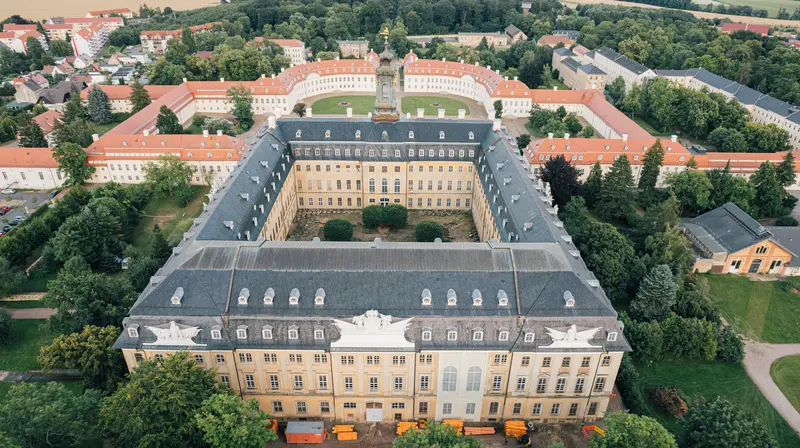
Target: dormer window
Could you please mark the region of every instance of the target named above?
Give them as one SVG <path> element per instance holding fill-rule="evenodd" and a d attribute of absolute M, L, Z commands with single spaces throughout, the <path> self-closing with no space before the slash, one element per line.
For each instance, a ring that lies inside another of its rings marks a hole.
<path fill-rule="evenodd" d="M 262 328 L 262 339 L 266 340 L 270 340 L 273 339 L 273 335 L 272 328 L 271 326 L 265 326 L 263 327 Z"/>
<path fill-rule="evenodd" d="M 266 291 L 264 297 L 264 304 L 267 305 L 272 305 L 275 295 L 273 288 L 269 287 Z"/>
<path fill-rule="evenodd" d="M 182 287 L 178 287 L 171 298 L 171 303 L 174 305 L 180 305 L 183 297 L 184 295 L 184 290 Z"/>
<path fill-rule="evenodd" d="M 132 324 L 134 325 L 130 325 L 127 329 L 128 336 L 131 338 L 137 338 L 139 337 L 138 326 L 137 324 Z"/>
<path fill-rule="evenodd" d="M 432 337 L 432 331 L 430 330 L 423 330 L 422 333 L 422 340 L 425 341 L 431 341 Z"/>
<path fill-rule="evenodd" d="M 484 334 L 483 330 L 477 329 L 473 331 L 473 341 L 483 341 L 484 335 Z"/>
<path fill-rule="evenodd" d="M 613 330 L 609 330 L 607 336 L 607 341 L 609 342 L 613 342 L 617 341 L 618 333 L 617 331 Z"/>
<path fill-rule="evenodd" d="M 422 305 L 424 306 L 428 306 L 432 305 L 432 298 L 430 290 L 426 288 L 426 289 L 423 290 L 422 295 Z"/>
<path fill-rule="evenodd" d="M 236 331 L 237 339 L 247 339 L 247 326 L 241 325 L 239 326 L 238 326 Z"/>
<path fill-rule="evenodd" d="M 242 288 L 239 295 L 238 300 L 238 304 L 241 305 L 247 305 L 249 299 L 250 293 L 248 288 Z"/>
<path fill-rule="evenodd" d="M 503 330 L 498 333 L 498 340 L 501 341 L 508 341 L 509 339 L 509 331 L 505 330 Z"/>
<path fill-rule="evenodd" d="M 384 141 L 388 141 L 388 133 L 387 131 L 383 131 L 381 135 L 382 140 Z"/>
<path fill-rule="evenodd" d="M 295 138 L 300 139 L 302 136 L 302 131 L 299 129 L 296 131 Z"/>
<path fill-rule="evenodd" d="M 326 130 L 325 134 L 325 138 L 328 139 L 331 137 L 331 133 L 330 130 Z"/>
<path fill-rule="evenodd" d="M 524 342 L 529 343 L 535 342 L 534 341 L 535 333 L 531 331 L 530 332 L 526 332 L 524 336 Z"/>
<path fill-rule="evenodd" d="M 509 306 L 508 305 L 508 297 L 505 291 L 501 289 L 502 290 L 499 290 L 497 295 L 498 301 L 498 306 L 503 307 Z"/>
<path fill-rule="evenodd" d="M 472 293 L 473 305 L 474 306 L 481 306 L 482 304 L 482 297 L 481 293 L 478 289 L 474 289 Z"/>
<path fill-rule="evenodd" d="M 569 290 L 568 290 L 564 292 L 563 297 L 565 304 L 566 307 L 574 307 L 575 305 L 575 300 L 572 294 Z"/>
<path fill-rule="evenodd" d="M 221 327 L 219 326 L 212 326 L 211 329 L 210 333 L 212 341 L 213 340 L 219 340 L 222 338 L 221 333 Z"/>
<path fill-rule="evenodd" d="M 447 300 L 448 306 L 455 306 L 457 303 L 457 297 L 455 292 L 453 289 L 449 289 L 447 293 Z"/>
<path fill-rule="evenodd" d="M 299 327 L 293 325 L 289 327 L 288 332 L 288 338 L 291 340 L 295 340 L 299 339 Z"/>
<path fill-rule="evenodd" d="M 457 331 L 455 330 L 448 330 L 447 333 L 447 341 L 451 341 L 452 342 L 457 340 Z"/>
<path fill-rule="evenodd" d="M 361 137 L 361 131 L 359 130 L 358 129 L 355 133 L 355 139 L 360 139 Z"/>
<path fill-rule="evenodd" d="M 317 340 L 324 340 L 324 330 L 321 328 L 315 328 L 314 331 L 314 339 Z"/>
<path fill-rule="evenodd" d="M 439 138 L 440 140 L 444 140 L 445 139 L 445 135 L 444 131 L 440 131 L 439 134 Z"/>
<path fill-rule="evenodd" d="M 297 305 L 299 304 L 299 300 L 300 294 L 298 289 L 296 288 L 295 288 L 291 290 L 289 298 L 289 304 L 292 305 Z"/>
<path fill-rule="evenodd" d="M 474 140 L 474 134 L 471 130 L 468 134 L 468 139 L 470 140 Z"/>
<path fill-rule="evenodd" d="M 410 139 L 414 139 L 415 137 L 414 131 L 412 130 L 413 131 L 409 131 L 408 138 Z"/>
<path fill-rule="evenodd" d="M 315 305 L 324 305 L 325 296 L 325 292 L 323 288 L 319 288 L 316 292 L 315 297 Z"/>

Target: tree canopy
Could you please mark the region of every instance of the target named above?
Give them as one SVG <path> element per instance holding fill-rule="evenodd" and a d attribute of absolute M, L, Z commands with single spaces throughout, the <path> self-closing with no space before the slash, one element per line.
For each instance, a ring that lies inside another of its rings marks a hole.
<path fill-rule="evenodd" d="M 263 448 L 265 443 L 278 438 L 274 431 L 267 428 L 269 421 L 268 415 L 260 410 L 258 401 L 254 399 L 245 401 L 231 393 L 217 393 L 206 399 L 194 417 L 195 423 L 203 434 L 203 440 L 211 446 L 217 448 Z"/>

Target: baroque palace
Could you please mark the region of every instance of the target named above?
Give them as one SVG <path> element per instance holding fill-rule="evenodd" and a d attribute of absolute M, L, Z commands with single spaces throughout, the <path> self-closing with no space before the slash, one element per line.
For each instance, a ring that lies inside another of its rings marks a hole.
<path fill-rule="evenodd" d="M 199 364 L 215 371 L 218 379 L 246 399 L 257 399 L 263 410 L 281 419 L 307 418 L 354 422 L 457 418 L 472 421 L 496 421 L 509 418 L 556 422 L 600 419 L 605 415 L 623 352 L 630 350 L 616 312 L 559 221 L 548 187 L 531 174 L 529 160 L 518 154 L 515 141 L 497 121 L 400 118 L 395 97 L 396 76 L 390 52 L 380 54 L 377 67 L 365 63 L 336 75 L 376 90 L 375 110 L 370 118 L 269 118 L 257 141 L 231 151 L 231 168 L 213 188 L 208 205 L 133 306 L 117 344 L 131 370 L 144 359 L 160 359 L 176 351 L 188 350 Z M 372 204 L 403 204 L 412 209 L 471 210 L 481 240 L 475 243 L 299 242 L 284 241 L 299 208 L 358 208 Z M 129 146 L 158 146 L 162 136 L 142 134 L 150 125 L 142 120 L 124 137 L 112 134 L 111 142 L 126 138 Z M 180 100 L 193 90 L 188 82 L 168 102 L 178 110 L 183 103 L 198 111 L 211 99 Z M 308 90 L 331 76 L 303 80 Z M 105 136 L 96 145 L 109 151 Z M 197 159 L 207 151 L 192 148 Z M 483 86 L 485 92 L 505 87 Z"/>

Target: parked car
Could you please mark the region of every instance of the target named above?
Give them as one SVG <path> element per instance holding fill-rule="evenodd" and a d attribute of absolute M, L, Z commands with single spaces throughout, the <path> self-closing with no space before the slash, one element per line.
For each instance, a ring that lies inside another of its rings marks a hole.
<path fill-rule="evenodd" d="M 4 225 L 6 226 L 3 226 L 2 231 L 3 233 L 7 233 L 11 230 L 12 226 L 8 225 Z"/>
<path fill-rule="evenodd" d="M 16 190 L 12 188 L 5 188 L 7 189 L 3 189 L 0 193 L 5 194 L 12 194 L 16 193 Z"/>
<path fill-rule="evenodd" d="M 56 196 L 62 191 L 60 190 L 55 190 L 49 194 L 49 199 L 53 199 Z"/>
<path fill-rule="evenodd" d="M 4 214 L 5 213 L 9 212 L 11 209 L 10 207 L 6 206 L 3 207 L 0 207 L 0 210 L 2 210 Z"/>

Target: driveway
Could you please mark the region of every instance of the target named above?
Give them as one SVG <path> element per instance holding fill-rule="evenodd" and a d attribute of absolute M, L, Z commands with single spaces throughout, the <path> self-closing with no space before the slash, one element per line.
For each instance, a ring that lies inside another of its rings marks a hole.
<path fill-rule="evenodd" d="M 773 362 L 780 358 L 791 355 L 800 355 L 800 344 L 769 344 L 750 341 L 745 344 L 745 358 L 743 362 L 745 368 L 751 378 L 767 399 L 796 432 L 800 433 L 800 414 L 783 394 L 774 382 L 770 374 L 770 368 Z"/>
<path fill-rule="evenodd" d="M 54 190 L 27 190 L 23 191 L 18 191 L 12 195 L 0 194 L 0 202 L 11 201 L 15 201 L 14 204 L 19 204 L 9 214 L 13 219 L 13 216 L 32 213 L 35 210 L 50 199 L 50 193 Z M 6 188 L 6 185 L 0 184 L 1 188 Z M 11 188 L 14 188 L 12 184 Z"/>
<path fill-rule="evenodd" d="M 27 308 L 25 309 L 6 309 L 9 313 L 13 319 L 45 319 L 50 317 L 55 314 L 57 310 L 54 308 Z"/>

